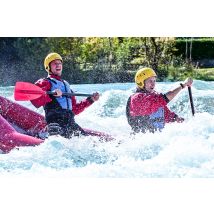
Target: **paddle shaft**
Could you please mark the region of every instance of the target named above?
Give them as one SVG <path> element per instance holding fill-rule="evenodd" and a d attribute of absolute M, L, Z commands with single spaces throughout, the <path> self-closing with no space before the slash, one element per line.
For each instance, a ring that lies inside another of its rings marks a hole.
<path fill-rule="evenodd" d="M 191 88 L 192 87 L 188 86 L 188 90 L 191 107 L 193 117 L 195 113 L 193 101 Z"/>
<path fill-rule="evenodd" d="M 71 93 L 66 92 L 62 93 L 62 96 L 88 96 L 86 97 L 91 96 L 92 96 L 92 94 L 78 93 Z M 50 95 L 56 95 L 56 92 L 47 91 L 46 93 Z"/>

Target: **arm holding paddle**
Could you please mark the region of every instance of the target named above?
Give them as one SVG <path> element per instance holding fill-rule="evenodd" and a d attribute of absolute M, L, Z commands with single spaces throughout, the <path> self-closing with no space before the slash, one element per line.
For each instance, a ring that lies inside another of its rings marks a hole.
<path fill-rule="evenodd" d="M 64 93 L 59 89 L 55 89 L 54 91 L 50 91 L 51 89 L 51 85 L 49 81 L 42 79 L 40 79 L 34 84 L 27 82 L 17 82 L 15 86 L 14 92 L 14 96 L 15 100 L 20 101 L 31 101 L 34 106 L 38 108 L 45 105 L 47 103 L 52 101 L 51 97 L 48 95 L 52 95 L 57 97 L 64 96 L 72 97 L 75 96 L 87 96 L 91 103 L 98 100 L 99 98 L 99 93 L 88 94 L 82 93 Z"/>
<path fill-rule="evenodd" d="M 191 86 L 193 82 L 192 78 L 188 78 L 182 83 L 180 83 L 180 86 L 171 91 L 170 90 L 167 94 L 166 92 L 166 95 L 170 102 L 182 89 L 185 89 L 183 88 L 188 87 L 188 89 L 190 100 L 192 112 L 193 117 L 194 115 L 194 108 L 192 98 L 191 90 Z M 184 120 L 185 119 L 181 117 L 177 117 L 176 119 L 175 117 L 176 122 L 183 122 Z"/>
<path fill-rule="evenodd" d="M 180 83 L 180 86 L 179 86 L 173 90 L 170 91 L 166 93 L 166 96 L 169 100 L 170 101 L 184 88 L 187 86 L 190 87 L 192 85 L 193 81 L 191 78 L 187 78 L 183 83 Z"/>
<path fill-rule="evenodd" d="M 86 96 L 90 97 L 93 101 L 97 101 L 99 98 L 99 94 L 100 93 L 96 92 L 92 94 L 86 94 Z M 61 90 L 59 89 L 57 89 L 53 91 L 53 95 L 57 97 L 63 96 L 63 94 Z"/>
<path fill-rule="evenodd" d="M 191 86 L 193 82 L 192 78 L 188 78 L 182 83 L 180 83 L 180 86 L 171 91 L 170 90 L 167 94 L 166 92 L 166 95 L 170 102 L 182 89 L 184 89 L 186 87 L 188 87 L 188 90 L 191 89 Z M 184 118 L 180 117 L 176 117 L 175 120 L 175 121 L 180 123 L 184 121 Z"/>
<path fill-rule="evenodd" d="M 75 115 L 77 115 L 82 112 L 86 108 L 99 99 L 99 93 L 97 92 L 92 94 L 85 100 L 81 101 L 77 103 L 75 96 L 73 96 L 71 97 L 72 101 L 72 110 Z M 60 97 L 62 96 L 62 91 L 59 89 L 57 89 L 53 92 L 57 93 L 53 96 Z"/>
<path fill-rule="evenodd" d="M 68 93 L 64 92 L 64 93 L 59 89 L 58 88 L 52 91 L 51 90 L 51 82 L 45 79 L 39 79 L 35 84 L 25 83 L 29 89 L 32 88 L 36 91 L 38 92 L 40 91 L 41 92 L 38 98 L 34 99 L 36 97 L 35 94 L 31 97 L 34 98 L 30 100 L 33 105 L 38 108 L 45 105 L 53 100 L 53 96 L 57 98 L 58 97 L 66 96 L 71 98 L 72 99 L 73 111 L 75 115 L 80 113 L 81 112 L 87 107 L 93 103 L 93 102 L 98 100 L 99 98 L 99 93 L 88 94 L 78 93 Z M 79 102 L 78 104 L 76 101 L 75 95 L 76 96 L 87 96 L 87 99 Z M 22 82 L 22 86 L 23 88 L 23 84 Z M 18 91 L 16 90 L 15 90 L 16 92 Z"/>

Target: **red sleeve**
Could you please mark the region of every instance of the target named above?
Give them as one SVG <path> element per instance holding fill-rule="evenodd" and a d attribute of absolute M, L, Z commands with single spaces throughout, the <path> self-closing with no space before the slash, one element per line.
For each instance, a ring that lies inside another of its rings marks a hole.
<path fill-rule="evenodd" d="M 140 116 L 149 115 L 152 113 L 156 112 L 158 109 L 158 108 L 163 107 L 167 105 L 167 103 L 162 94 L 154 93 L 150 94 L 142 93 L 137 93 L 132 96 L 130 104 L 130 114 L 133 116 Z"/>
<path fill-rule="evenodd" d="M 166 106 L 165 105 L 164 112 L 165 122 L 167 123 L 171 122 L 175 122 L 175 120 L 177 116 L 177 114 L 173 113 L 175 112 L 170 111 L 168 107 Z"/>
<path fill-rule="evenodd" d="M 75 97 L 76 96 L 72 96 L 72 112 L 76 115 L 80 113 L 85 110 L 85 108 L 89 107 L 93 102 L 90 98 L 88 98 L 79 102 L 78 104 Z"/>
<path fill-rule="evenodd" d="M 31 102 L 34 106 L 38 108 L 45 105 L 47 103 L 53 100 L 48 96 L 50 95 L 45 94 L 40 97 L 36 99 L 32 100 L 31 101 Z M 40 87 L 41 88 L 43 89 L 41 90 L 48 91 L 51 89 L 51 84 L 48 80 L 44 79 L 41 79 L 39 80 L 34 84 Z"/>

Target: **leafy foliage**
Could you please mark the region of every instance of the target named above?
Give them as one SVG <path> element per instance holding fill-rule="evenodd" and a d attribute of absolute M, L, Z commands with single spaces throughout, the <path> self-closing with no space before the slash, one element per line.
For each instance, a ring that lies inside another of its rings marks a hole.
<path fill-rule="evenodd" d="M 63 78 L 67 79 L 70 83 L 95 83 L 118 82 L 124 82 L 133 81 L 136 70 L 147 65 L 157 71 L 160 81 L 170 76 L 174 81 L 179 75 L 177 75 L 179 66 L 187 68 L 183 53 L 183 49 L 186 39 L 182 38 L 177 39 L 164 37 L 51 37 L 45 38 L 41 37 L 25 38 L 19 37 L 17 38 L 0 38 L 0 73 L 3 80 L 0 85 L 14 85 L 16 81 L 26 81 L 33 82 L 42 77 L 48 75 L 44 69 L 43 62 L 46 55 L 51 52 L 58 52 L 63 58 Z M 193 47 L 200 43 L 200 49 L 214 46 L 214 40 L 210 40 L 201 39 L 193 42 Z M 214 56 L 214 48 L 210 48 L 210 55 Z M 192 56 L 201 55 L 195 49 Z M 207 44 L 204 48 L 202 44 Z"/>

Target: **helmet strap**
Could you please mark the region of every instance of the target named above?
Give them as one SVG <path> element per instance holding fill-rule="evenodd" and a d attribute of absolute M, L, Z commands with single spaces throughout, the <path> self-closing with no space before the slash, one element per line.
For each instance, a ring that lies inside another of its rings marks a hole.
<path fill-rule="evenodd" d="M 49 74 L 53 74 L 51 70 L 50 62 L 48 66 L 49 68 L 48 74 L 49 72 Z"/>
<path fill-rule="evenodd" d="M 48 74 L 53 74 L 51 70 L 50 65 L 49 67 Z"/>

